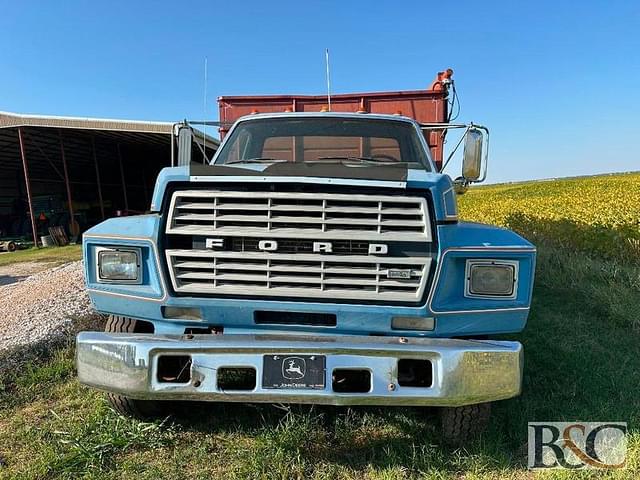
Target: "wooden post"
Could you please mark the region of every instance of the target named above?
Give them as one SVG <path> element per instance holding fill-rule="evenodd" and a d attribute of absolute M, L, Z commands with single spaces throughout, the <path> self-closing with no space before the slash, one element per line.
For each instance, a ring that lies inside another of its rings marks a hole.
<path fill-rule="evenodd" d="M 31 192 L 28 168 L 25 151 L 24 144 L 22 128 L 18 127 L 19 144 L 24 173 L 30 215 L 31 219 L 32 231 L 34 246 L 38 248 L 37 230 L 36 228 L 35 217 L 33 209 L 32 196 Z"/>
<path fill-rule="evenodd" d="M 98 164 L 95 143 L 95 137 L 96 136 L 92 135 L 92 150 L 95 169 L 96 174 L 97 188 L 98 195 L 101 213 L 102 219 L 103 221 L 105 218 L 105 214 L 104 205 L 101 187 L 100 173 Z"/>
<path fill-rule="evenodd" d="M 122 158 L 121 149 L 119 142 L 117 145 L 117 149 L 120 169 L 122 187 L 123 189 L 124 200 L 125 210 L 127 211 L 129 210 L 128 205 L 128 201 L 124 174 Z"/>
<path fill-rule="evenodd" d="M 75 227 L 76 223 L 75 218 L 72 201 L 72 197 L 67 165 L 65 154 L 62 132 L 61 130 L 58 130 L 59 135 L 61 155 L 63 166 L 63 171 L 65 183 L 67 194 L 68 205 L 70 217 L 70 223 L 69 228 L 71 236 L 77 235 L 79 233 Z"/>
<path fill-rule="evenodd" d="M 148 188 L 147 183 L 146 170 L 143 166 L 142 173 L 142 183 L 143 191 L 145 199 L 145 202 L 148 207 L 149 201 Z"/>

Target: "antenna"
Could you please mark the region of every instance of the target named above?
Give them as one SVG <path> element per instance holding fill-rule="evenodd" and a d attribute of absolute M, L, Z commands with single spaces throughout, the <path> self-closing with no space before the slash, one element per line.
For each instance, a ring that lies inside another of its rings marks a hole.
<path fill-rule="evenodd" d="M 331 99 L 330 70 L 329 51 L 328 47 L 325 51 L 326 63 L 326 72 L 327 90 L 328 110 L 331 111 Z"/>
<path fill-rule="evenodd" d="M 205 55 L 204 64 L 204 97 L 203 106 L 205 121 L 207 117 L 206 110 L 207 112 L 207 83 L 208 63 L 208 59 Z M 203 164 L 207 163 L 208 161 L 206 153 L 206 124 L 203 127 Z"/>

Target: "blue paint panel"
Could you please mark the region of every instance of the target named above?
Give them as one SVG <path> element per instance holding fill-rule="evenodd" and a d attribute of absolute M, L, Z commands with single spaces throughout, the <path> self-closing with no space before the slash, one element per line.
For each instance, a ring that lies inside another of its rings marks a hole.
<path fill-rule="evenodd" d="M 162 277 L 159 269 L 154 246 L 158 233 L 160 219 L 159 215 L 152 214 L 128 217 L 113 218 L 99 224 L 87 231 L 83 236 L 83 250 L 85 274 L 87 286 L 90 290 L 98 290 L 112 295 L 121 303 L 124 299 L 129 300 L 129 296 L 137 296 L 159 300 L 164 296 L 164 289 L 161 281 Z M 142 283 L 134 285 L 128 284 L 102 283 L 97 281 L 97 274 L 96 247 L 126 247 L 140 247 L 142 255 Z M 90 291 L 93 300 L 93 295 Z"/>
<path fill-rule="evenodd" d="M 162 204 L 162 200 L 167 187 L 170 182 L 178 182 L 189 181 L 189 167 L 185 166 L 179 167 L 166 167 L 161 170 L 156 181 L 151 204 L 151 211 L 158 212 L 160 209 Z"/>
<path fill-rule="evenodd" d="M 522 331 L 525 327 L 528 315 L 528 310 L 523 310 L 517 311 L 511 310 L 509 311 L 500 311 L 435 315 L 436 321 L 436 336 L 443 337 L 479 335 L 510 333 L 514 333 Z"/>
<path fill-rule="evenodd" d="M 160 266 L 154 248 L 160 235 L 160 214 L 109 219 L 86 232 L 84 243 L 86 276 L 92 300 L 99 311 L 145 319 L 153 322 L 158 333 L 182 333 L 185 326 L 220 325 L 228 332 L 279 330 L 325 333 L 381 334 L 415 336 L 456 336 L 514 332 L 520 331 L 525 326 L 531 294 L 535 261 L 533 246 L 520 236 L 506 229 L 478 224 L 462 222 L 437 226 L 438 250 L 435 266 L 442 269 L 431 303 L 413 307 L 312 303 L 293 301 L 264 301 L 232 299 L 173 297 L 168 290 L 164 299 L 164 286 L 169 286 L 169 279 L 163 279 Z M 464 267 L 467 258 L 501 258 L 520 261 L 518 298 L 511 300 L 492 300 L 464 298 Z M 111 246 L 137 246 L 143 248 L 144 281 L 142 285 L 126 285 L 100 284 L 95 281 L 95 249 L 96 245 Z M 337 327 L 281 326 L 254 325 L 254 310 L 266 310 L 292 312 L 316 312 L 336 314 Z M 451 209 L 443 193 L 450 191 L 452 184 L 448 176 L 425 172 L 409 171 L 408 187 L 428 189 L 433 193 L 435 217 L 441 221 Z M 401 316 L 428 316 L 436 318 L 436 329 L 432 332 L 405 332 L 391 329 L 391 318 Z M 161 314 L 161 306 L 201 307 L 204 317 L 204 322 L 184 322 L 164 319 Z M 185 167 L 162 170 L 154 194 L 154 205 L 160 206 L 164 190 L 170 181 L 188 181 L 188 173 Z"/>
<path fill-rule="evenodd" d="M 159 214 L 146 214 L 127 217 L 118 217 L 108 219 L 86 231 L 84 235 L 91 236 L 122 237 L 129 237 L 144 238 L 155 241 L 158 235 L 160 216 Z"/>
<path fill-rule="evenodd" d="M 442 249 L 456 247 L 496 247 L 500 248 L 507 247 L 525 248 L 534 249 L 535 247 L 524 238 L 512 231 L 504 228 L 472 222 L 459 222 L 455 224 L 443 225 L 439 226 L 438 231 L 440 241 Z"/>
<path fill-rule="evenodd" d="M 439 280 L 431 306 L 434 312 L 442 312 L 460 310 L 479 310 L 509 308 L 519 308 L 528 307 L 530 303 L 530 280 L 533 274 L 533 257 L 532 253 L 484 251 L 465 251 L 449 250 L 444 254 L 440 271 Z M 519 266 L 517 291 L 515 299 L 492 299 L 468 298 L 464 296 L 465 276 L 466 263 L 467 259 L 493 259 L 517 261 Z"/>
<path fill-rule="evenodd" d="M 533 285 L 535 265 L 535 247 L 522 237 L 511 231 L 503 228 L 468 222 L 461 222 L 451 225 L 441 225 L 438 230 L 439 238 L 439 263 L 441 270 L 431 306 L 436 313 L 451 311 L 497 309 L 502 308 L 527 308 L 530 304 Z M 498 259 L 519 261 L 519 281 L 516 299 L 511 300 L 466 298 L 464 294 L 465 268 L 467 259 Z"/>
<path fill-rule="evenodd" d="M 430 191 L 434 200 L 434 208 L 436 220 L 441 221 L 447 219 L 446 208 L 451 212 L 451 199 L 447 200 L 444 193 L 452 188 L 452 182 L 449 176 L 421 170 L 411 169 L 408 171 L 406 184 L 408 188 L 422 189 Z M 170 182 L 185 182 L 190 180 L 188 167 L 168 167 L 162 169 L 157 179 L 152 198 L 151 210 L 157 212 L 161 207 L 164 193 Z M 355 186 L 360 185 L 367 185 L 367 180 L 351 180 L 350 183 Z M 286 177 L 277 177 L 279 181 L 286 180 Z M 449 204 L 445 208 L 445 200 Z"/>
<path fill-rule="evenodd" d="M 407 183 L 407 188 L 430 190 L 434 200 L 433 204 L 436 220 L 441 221 L 450 220 L 451 218 L 447 216 L 447 211 L 452 214 L 452 205 L 445 206 L 445 192 L 450 191 L 453 185 L 449 176 L 432 172 L 427 172 L 423 170 L 409 170 L 408 174 Z M 457 206 L 453 209 L 457 212 Z"/>
<path fill-rule="evenodd" d="M 451 217 L 457 219 L 458 214 L 457 201 L 457 195 L 452 186 L 450 189 L 445 191 L 443 195 L 444 208 L 445 214 L 447 218 Z"/>
<path fill-rule="evenodd" d="M 367 305 L 349 305 L 257 300 L 225 299 L 190 297 L 169 297 L 164 303 L 139 302 L 134 308 L 137 317 L 152 320 L 162 319 L 160 306 L 165 305 L 201 308 L 205 319 L 205 323 L 229 327 L 263 329 L 272 329 L 272 327 L 254 325 L 254 310 L 300 312 L 312 312 L 336 314 L 338 327 L 310 327 L 280 326 L 292 331 L 324 331 L 348 333 L 380 331 L 389 331 L 392 315 L 426 315 L 426 307 L 391 307 Z M 100 310 L 111 313 L 125 314 L 132 311 L 133 302 L 129 302 L 125 305 L 113 298 L 100 295 L 93 295 L 94 301 Z"/>
<path fill-rule="evenodd" d="M 199 327 L 210 325 L 224 326 L 225 332 L 254 331 L 272 331 L 276 330 L 333 334 L 369 334 L 373 332 L 390 335 L 441 337 L 517 332 L 524 328 L 528 311 L 485 312 L 436 315 L 436 330 L 432 332 L 419 332 L 396 330 L 390 328 L 391 318 L 395 315 L 412 315 L 423 316 L 427 314 L 426 308 L 406 309 L 391 309 L 383 307 L 359 305 L 350 306 L 291 302 L 228 300 L 193 298 L 168 298 L 166 302 L 155 302 L 132 299 L 123 302 L 121 298 L 100 294 L 93 292 L 92 298 L 98 310 L 102 312 L 132 316 L 152 321 L 158 332 L 169 333 L 183 333 L 186 326 Z M 274 325 L 255 325 L 253 321 L 253 310 L 293 311 L 297 312 L 308 311 L 337 314 L 337 327 L 314 327 Z M 177 321 L 164 319 L 161 314 L 162 305 L 193 307 L 201 307 L 205 321 Z"/>

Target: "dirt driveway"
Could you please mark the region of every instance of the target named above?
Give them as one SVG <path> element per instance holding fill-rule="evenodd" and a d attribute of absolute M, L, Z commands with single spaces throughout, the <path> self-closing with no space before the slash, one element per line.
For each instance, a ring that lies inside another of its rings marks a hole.
<path fill-rule="evenodd" d="M 95 313 L 85 289 L 82 261 L 76 261 L 51 268 L 51 262 L 23 262 L 0 267 L 0 351 L 24 347 L 40 342 L 52 340 L 65 335 L 73 328 L 74 322 Z"/>
<path fill-rule="evenodd" d="M 23 280 L 29 276 L 48 269 L 56 264 L 55 262 L 26 261 L 28 262 L 23 262 L 0 266 L 0 286 L 6 285 Z M 6 252 L 5 252 L 5 254 L 11 254 Z"/>

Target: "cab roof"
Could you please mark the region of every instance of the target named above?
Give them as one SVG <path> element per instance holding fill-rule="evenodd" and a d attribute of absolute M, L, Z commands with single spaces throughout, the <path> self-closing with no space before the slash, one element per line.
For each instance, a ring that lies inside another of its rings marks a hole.
<path fill-rule="evenodd" d="M 365 113 L 343 112 L 274 112 L 272 113 L 256 113 L 242 116 L 238 118 L 236 122 L 246 121 L 255 119 L 276 118 L 345 118 L 363 120 L 370 119 L 394 121 L 409 123 L 419 128 L 419 124 L 413 119 L 404 115 L 392 114 L 379 114 Z"/>

